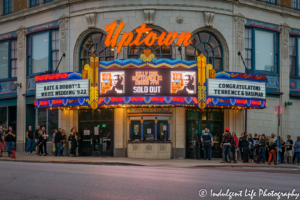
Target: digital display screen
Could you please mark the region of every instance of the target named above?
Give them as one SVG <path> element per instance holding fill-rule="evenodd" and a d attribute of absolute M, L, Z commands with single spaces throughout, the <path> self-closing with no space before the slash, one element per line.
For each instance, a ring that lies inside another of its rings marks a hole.
<path fill-rule="evenodd" d="M 196 96 L 197 92 L 196 91 L 197 70 L 163 69 L 138 69 L 113 70 L 108 71 L 104 70 L 99 70 L 100 88 L 99 96 Z"/>

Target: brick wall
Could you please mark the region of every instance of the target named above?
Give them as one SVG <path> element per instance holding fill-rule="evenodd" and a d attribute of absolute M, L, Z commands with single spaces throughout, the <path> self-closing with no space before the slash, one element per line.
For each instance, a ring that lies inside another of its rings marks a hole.
<path fill-rule="evenodd" d="M 14 11 L 13 9 L 14 12 L 17 11 L 27 8 L 27 1 L 25 0 L 15 0 L 13 1 L 13 5 Z"/>
<path fill-rule="evenodd" d="M 280 5 L 282 6 L 291 8 L 292 4 L 292 0 L 280 0 Z"/>

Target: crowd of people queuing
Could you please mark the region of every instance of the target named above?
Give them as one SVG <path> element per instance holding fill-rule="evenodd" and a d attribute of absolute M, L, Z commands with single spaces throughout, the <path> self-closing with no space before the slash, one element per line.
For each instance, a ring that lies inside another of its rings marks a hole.
<path fill-rule="evenodd" d="M 241 134 L 239 139 L 233 131 L 232 135 L 229 131 L 229 128 L 226 128 L 222 138 L 222 159 L 221 163 L 232 162 L 237 163 L 237 158 L 238 152 L 241 156 L 241 160 L 245 163 L 252 163 L 254 162 L 258 164 L 265 163 L 271 164 L 272 161 L 276 165 L 282 163 L 286 163 L 291 164 L 295 163 L 300 164 L 300 135 L 295 142 L 291 138 L 288 134 L 286 142 L 282 137 L 277 138 L 273 132 L 270 137 L 264 135 L 266 134 L 259 135 L 255 133 L 253 138 L 252 134 L 245 132 Z M 287 157 L 287 162 L 284 161 L 285 152 Z"/>
<path fill-rule="evenodd" d="M 67 136 L 64 129 L 60 128 L 58 129 L 54 129 L 54 132 L 52 136 L 53 150 L 52 154 L 56 156 L 63 156 L 63 153 L 66 146 L 66 142 L 69 141 L 71 145 L 70 156 L 78 156 L 77 149 L 79 141 L 81 138 L 77 131 L 77 127 L 73 127 L 67 141 Z M 35 151 L 35 155 L 42 156 L 48 156 L 47 149 L 47 143 L 49 135 L 46 132 L 45 127 L 40 128 L 40 125 L 37 125 L 35 131 L 32 130 L 32 126 L 29 126 L 26 132 L 27 145 L 26 149 L 26 153 L 31 154 Z M 8 130 L 4 127 L 0 126 L 0 158 L 3 157 L 2 153 L 4 150 L 5 146 L 7 147 L 8 157 L 10 157 L 11 151 L 15 144 L 16 134 L 11 125 Z M 35 145 L 35 149 L 34 148 Z"/>
<path fill-rule="evenodd" d="M 222 152 L 222 159 L 221 163 L 237 163 L 239 154 L 243 163 L 258 163 L 256 164 L 269 163 L 274 162 L 274 164 L 286 163 L 291 164 L 295 163 L 300 164 L 300 135 L 295 142 L 291 138 L 289 134 L 286 141 L 281 137 L 277 138 L 273 132 L 270 137 L 264 134 L 260 135 L 255 133 L 253 138 L 251 133 L 243 132 L 238 139 L 238 137 L 235 132 L 231 133 L 229 128 L 225 128 L 225 132 L 222 136 L 221 144 Z M 199 153 L 201 144 L 202 144 L 204 156 L 204 160 L 211 160 L 211 151 L 214 144 L 214 138 L 210 132 L 209 128 L 205 128 L 202 133 L 200 139 L 196 134 L 196 158 L 200 159 Z M 287 156 L 287 161 L 284 160 L 285 155 Z"/>

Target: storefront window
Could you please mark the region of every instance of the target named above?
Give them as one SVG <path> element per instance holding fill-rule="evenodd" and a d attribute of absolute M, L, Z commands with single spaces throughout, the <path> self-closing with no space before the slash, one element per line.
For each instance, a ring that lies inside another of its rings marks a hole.
<path fill-rule="evenodd" d="M 202 53 L 206 58 L 207 56 L 207 63 L 212 64 L 214 68 L 214 69 L 221 70 L 223 69 L 223 58 L 222 48 L 221 44 L 214 35 L 208 32 L 199 32 L 194 35 L 191 39 L 191 43 L 190 45 L 186 47 L 186 59 L 189 60 L 196 60 L 197 56 L 198 56 Z"/>
<path fill-rule="evenodd" d="M 143 123 L 143 129 L 144 141 L 154 141 L 155 133 L 155 121 L 153 120 L 145 120 Z"/>
<path fill-rule="evenodd" d="M 8 127 L 7 126 L 7 107 L 0 107 L 0 126 Z"/>
<path fill-rule="evenodd" d="M 113 120 L 113 109 L 101 109 L 100 112 L 100 120 Z M 97 113 L 96 111 L 95 113 Z"/>
<path fill-rule="evenodd" d="M 88 121 L 93 119 L 93 110 L 80 110 L 79 113 L 80 121 Z M 99 111 L 100 113 L 100 110 L 96 110 L 95 112 L 97 113 Z"/>
<path fill-rule="evenodd" d="M 151 45 L 153 46 L 148 46 L 145 44 L 144 43 L 139 46 L 135 46 L 135 45 L 128 48 L 128 58 L 136 59 L 140 58 L 140 55 L 143 54 L 145 49 L 150 49 L 157 59 L 158 58 L 172 58 L 172 50 L 170 46 L 160 46 L 156 43 L 158 42 L 156 41 Z M 155 30 L 150 31 L 157 34 L 157 36 L 160 36 L 161 32 L 156 30 Z M 140 41 L 144 40 L 147 35 L 147 33 L 144 33 L 141 38 Z M 133 37 L 136 38 L 137 34 Z"/>
<path fill-rule="evenodd" d="M 46 32 L 38 34 L 32 36 L 32 73 L 38 73 L 43 72 L 48 70 L 48 64 L 49 56 L 48 58 L 49 52 L 49 32 Z"/>
<path fill-rule="evenodd" d="M 256 30 L 255 31 L 255 48 L 256 50 L 255 55 L 256 57 L 255 62 L 256 70 L 269 71 L 275 71 L 274 66 L 274 37 L 273 33 L 264 31 Z"/>
<path fill-rule="evenodd" d="M 134 121 L 136 120 L 132 121 L 131 122 L 131 132 L 130 130 L 131 141 L 141 141 L 141 122 L 138 120 Z"/>
<path fill-rule="evenodd" d="M 157 136 L 158 134 L 157 139 L 159 141 L 167 141 L 168 139 L 168 121 L 158 121 L 157 124 Z"/>
<path fill-rule="evenodd" d="M 0 75 L 0 79 L 7 78 L 8 78 L 9 62 L 8 53 L 9 43 L 8 41 L 4 42 L 1 42 L 0 45 L 0 71 L 1 71 Z"/>
<path fill-rule="evenodd" d="M 33 74 L 42 73 L 48 70 L 53 72 L 56 68 L 59 60 L 59 30 L 55 29 L 57 30 L 51 30 L 38 33 L 31 34 L 27 36 L 27 70 L 28 68 L 27 74 L 29 75 Z"/>
<path fill-rule="evenodd" d="M 300 76 L 300 37 L 290 37 L 289 40 L 289 60 L 290 74 L 292 77 L 299 78 Z"/>
<path fill-rule="evenodd" d="M 252 71 L 261 71 L 274 74 L 274 73 L 278 73 L 279 50 L 278 33 L 272 31 L 264 30 L 253 28 L 245 28 L 245 59 L 247 68 Z"/>
<path fill-rule="evenodd" d="M 4 15 L 11 13 L 12 13 L 12 6 L 13 8 L 12 3 L 13 3 L 12 0 L 4 0 L 3 4 L 4 2 Z"/>

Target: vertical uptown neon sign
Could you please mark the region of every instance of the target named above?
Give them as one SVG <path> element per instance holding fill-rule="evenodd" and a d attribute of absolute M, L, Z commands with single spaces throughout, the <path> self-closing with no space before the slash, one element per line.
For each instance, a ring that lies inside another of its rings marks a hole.
<path fill-rule="evenodd" d="M 183 32 L 179 35 L 176 31 L 174 33 L 170 32 L 167 34 L 163 31 L 160 36 L 157 36 L 157 33 L 153 32 L 149 32 L 153 29 L 151 28 L 146 28 L 146 24 L 144 23 L 143 23 L 140 28 L 136 28 L 135 30 L 137 34 L 136 38 L 133 40 L 134 35 L 132 32 L 124 33 L 120 41 L 117 44 L 118 38 L 123 29 L 126 23 L 122 22 L 118 26 L 116 22 L 114 22 L 109 25 L 106 25 L 105 31 L 109 32 L 108 33 L 108 34 L 105 41 L 105 45 L 108 47 L 113 47 L 118 46 L 117 51 L 119 54 L 123 46 L 128 47 L 128 46 L 132 46 L 134 45 L 139 46 L 144 43 L 145 45 L 150 46 L 157 40 L 157 44 L 160 46 L 169 46 L 173 43 L 175 39 L 178 39 L 176 43 L 177 46 L 184 45 L 182 46 L 187 46 L 191 43 L 190 38 L 191 38 L 191 34 L 192 33 L 188 32 L 187 33 Z M 145 39 L 141 40 L 141 38 L 144 33 L 148 33 Z"/>

